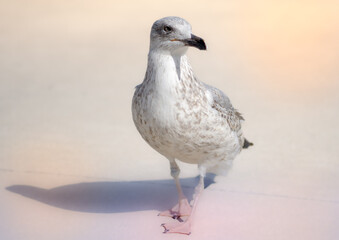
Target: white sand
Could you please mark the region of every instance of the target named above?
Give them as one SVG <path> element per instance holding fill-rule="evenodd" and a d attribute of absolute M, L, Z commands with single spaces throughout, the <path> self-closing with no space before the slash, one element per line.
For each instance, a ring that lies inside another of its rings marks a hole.
<path fill-rule="evenodd" d="M 339 170 L 338 155 L 339 123 L 338 36 L 339 23 L 335 1 L 299 3 L 284 1 L 275 4 L 263 1 L 254 4 L 235 3 L 186 1 L 180 10 L 177 1 L 153 3 L 149 1 L 137 4 L 102 1 L 91 2 L 61 1 L 30 1 L 26 3 L 15 1 L 0 2 L 0 239 L 186 239 L 186 236 L 164 235 L 160 224 L 170 220 L 156 216 L 159 211 L 172 206 L 177 198 L 174 184 L 170 178 L 168 161 L 153 150 L 141 139 L 132 122 L 130 107 L 134 86 L 142 81 L 146 67 L 150 27 L 154 20 L 167 15 L 177 15 L 185 18 L 192 24 L 194 33 L 204 39 L 209 47 L 207 53 L 190 48 L 189 55 L 194 69 L 200 79 L 225 91 L 246 119 L 244 130 L 246 137 L 255 143 L 254 147 L 241 153 L 229 175 L 225 177 L 217 176 L 204 193 L 199 204 L 191 239 L 339 239 Z M 180 164 L 185 192 L 190 195 L 195 184 L 196 166 Z M 208 79 L 212 71 L 216 73 L 213 79 Z M 219 22 L 213 28 L 211 22 Z"/>

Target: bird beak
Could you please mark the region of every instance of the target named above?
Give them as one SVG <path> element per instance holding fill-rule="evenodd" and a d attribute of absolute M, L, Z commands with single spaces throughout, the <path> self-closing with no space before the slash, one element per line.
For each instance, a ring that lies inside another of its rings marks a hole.
<path fill-rule="evenodd" d="M 185 39 L 173 39 L 170 41 L 180 41 L 184 43 L 186 47 L 187 46 L 192 46 L 197 48 L 201 50 L 207 50 L 206 45 L 203 39 L 192 34 L 191 33 L 191 38 Z"/>
<path fill-rule="evenodd" d="M 190 46 L 195 47 L 201 50 L 207 50 L 206 45 L 203 39 L 192 34 L 191 33 L 191 38 L 186 39 L 182 40 L 186 46 Z"/>

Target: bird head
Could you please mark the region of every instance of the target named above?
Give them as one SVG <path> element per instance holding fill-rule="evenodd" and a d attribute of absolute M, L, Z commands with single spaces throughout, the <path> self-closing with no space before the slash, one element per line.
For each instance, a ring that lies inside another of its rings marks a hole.
<path fill-rule="evenodd" d="M 156 21 L 153 25 L 151 30 L 150 41 L 150 49 L 153 50 L 168 51 L 174 54 L 184 54 L 190 46 L 195 47 L 201 50 L 206 50 L 206 46 L 203 39 L 192 34 L 192 29 L 190 24 L 185 20 L 181 18 L 177 17 L 166 17 Z"/>

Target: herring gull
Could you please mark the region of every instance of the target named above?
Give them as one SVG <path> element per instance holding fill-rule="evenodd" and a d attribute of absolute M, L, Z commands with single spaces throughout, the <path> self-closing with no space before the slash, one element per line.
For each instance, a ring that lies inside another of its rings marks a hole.
<path fill-rule="evenodd" d="M 179 221 L 163 224 L 166 232 L 190 234 L 191 230 L 192 217 L 197 205 L 198 199 L 204 187 L 204 179 L 206 172 L 221 173 L 227 171 L 236 155 L 244 148 L 253 144 L 244 138 L 241 128 L 242 116 L 232 105 L 229 99 L 221 90 L 203 83 L 196 78 L 185 54 L 188 48 L 192 46 L 202 50 L 207 50 L 203 39 L 192 34 L 191 25 L 184 19 L 177 17 L 165 17 L 154 22 L 151 30 L 147 69 L 144 81 L 136 87 L 132 102 L 132 113 L 135 126 L 145 141 L 153 148 L 169 160 L 171 175 L 175 181 L 179 198 L 178 204 L 171 209 L 158 215 L 168 216 L 178 219 Z M 199 183 L 195 189 L 192 206 L 184 195 L 180 185 L 179 178 L 180 170 L 175 160 L 198 165 L 200 177 Z"/>

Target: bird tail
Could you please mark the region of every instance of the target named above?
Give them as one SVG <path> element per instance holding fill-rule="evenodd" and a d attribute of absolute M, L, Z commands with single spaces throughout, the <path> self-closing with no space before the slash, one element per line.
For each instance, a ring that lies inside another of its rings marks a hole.
<path fill-rule="evenodd" d="M 251 143 L 253 142 L 249 142 L 246 138 L 244 139 L 243 148 L 247 148 L 255 144 Z"/>

